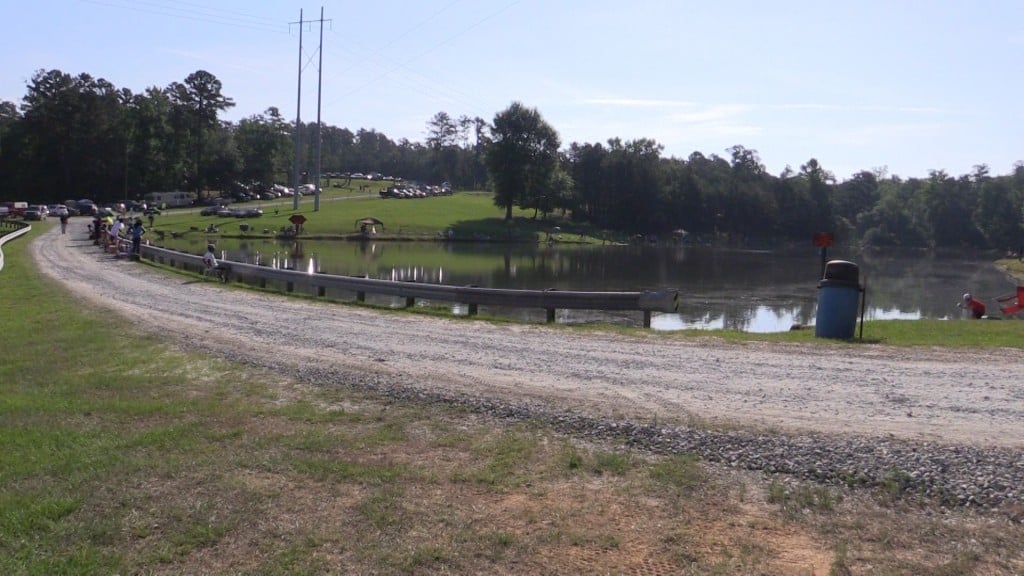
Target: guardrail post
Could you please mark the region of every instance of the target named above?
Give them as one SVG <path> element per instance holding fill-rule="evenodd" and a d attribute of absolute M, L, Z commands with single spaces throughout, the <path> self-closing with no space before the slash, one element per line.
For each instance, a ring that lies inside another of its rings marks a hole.
<path fill-rule="evenodd" d="M 290 281 L 286 283 L 286 291 L 290 293 L 294 291 L 294 283 Z"/>
<path fill-rule="evenodd" d="M 357 291 L 356 294 L 356 298 L 357 302 L 364 303 L 366 300 L 366 292 L 364 291 Z"/>
<path fill-rule="evenodd" d="M 325 286 L 317 286 L 317 296 L 320 297 L 324 297 L 325 295 L 326 290 Z"/>
<path fill-rule="evenodd" d="M 477 315 L 478 309 L 478 305 L 475 303 L 471 303 L 467 305 L 467 315 L 469 316 L 473 316 Z"/>
<path fill-rule="evenodd" d="M 552 308 L 548 308 L 546 311 L 546 323 L 554 323 L 555 321 L 556 310 Z"/>
<path fill-rule="evenodd" d="M 415 303 L 415 297 L 406 297 L 405 303 L 405 307 L 408 308 L 414 307 Z"/>
<path fill-rule="evenodd" d="M 643 310 L 643 328 L 651 328 L 651 319 L 652 315 L 651 310 Z"/>

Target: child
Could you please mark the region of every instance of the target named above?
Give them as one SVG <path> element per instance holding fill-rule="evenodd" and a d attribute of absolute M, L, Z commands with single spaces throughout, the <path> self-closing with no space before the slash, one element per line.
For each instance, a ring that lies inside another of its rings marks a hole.
<path fill-rule="evenodd" d="M 212 244 L 208 244 L 207 251 L 204 255 L 202 260 L 206 268 L 206 273 L 214 273 L 222 281 L 226 281 L 227 279 L 225 268 L 219 264 L 214 254 L 215 246 Z"/>

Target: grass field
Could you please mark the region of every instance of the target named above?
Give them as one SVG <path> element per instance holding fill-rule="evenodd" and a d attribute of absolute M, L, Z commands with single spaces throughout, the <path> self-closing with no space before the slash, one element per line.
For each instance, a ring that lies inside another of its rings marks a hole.
<path fill-rule="evenodd" d="M 319 210 L 315 211 L 313 197 L 303 197 L 296 211 L 292 199 L 284 198 L 268 202 L 251 202 L 237 205 L 244 208 L 259 207 L 265 212 L 263 217 L 251 219 L 219 218 L 215 216 L 199 216 L 199 209 L 171 210 L 155 219 L 156 229 L 168 232 L 183 232 L 193 229 L 205 230 L 209 224 L 217 225 L 222 234 L 243 234 L 238 225 L 250 225 L 249 236 L 274 235 L 283 227 L 289 227 L 293 216 L 300 215 L 305 218 L 302 234 L 306 237 L 340 237 L 353 236 L 359 233 L 358 220 L 373 216 L 385 224 L 377 229 L 379 239 L 433 239 L 451 229 L 458 239 L 475 238 L 536 242 L 543 239 L 554 226 L 562 227 L 564 234 L 572 236 L 579 241 L 599 242 L 596 231 L 585 225 L 575 226 L 561 219 L 534 219 L 534 211 L 514 210 L 512 224 L 504 221 L 504 211 L 493 204 L 493 194 L 485 192 L 459 192 L 453 195 L 418 199 L 382 199 L 375 192 L 384 185 L 378 184 L 364 190 L 348 190 L 326 189 L 321 197 Z"/>
<path fill-rule="evenodd" d="M 96 574 L 594 574 L 809 575 L 813 574 L 1020 575 L 1024 526 L 996 518 L 931 508 L 891 492 L 851 492 L 709 466 L 686 455 L 652 458 L 616 445 L 597 445 L 560 436 L 537 424 L 500 422 L 446 407 L 393 401 L 344 388 L 323 389 L 198 354 L 185 353 L 139 331 L 123 319 L 85 308 L 38 274 L 26 253 L 33 234 L 6 246 L 7 265 L 0 275 L 0 340 L 5 358 L 0 367 L 0 572 L 5 575 Z M 928 341 L 931 326 L 908 323 L 884 339 Z M 999 330 L 1011 323 L 961 323 L 973 330 Z"/>

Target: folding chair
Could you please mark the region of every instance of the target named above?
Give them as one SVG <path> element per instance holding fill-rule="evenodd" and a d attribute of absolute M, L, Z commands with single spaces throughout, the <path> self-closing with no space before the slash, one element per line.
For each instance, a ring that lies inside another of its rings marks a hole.
<path fill-rule="evenodd" d="M 1013 315 L 1018 313 L 1024 311 L 1024 286 L 1018 286 L 1015 294 L 1005 296 L 997 298 L 1001 312 L 1005 315 Z"/>

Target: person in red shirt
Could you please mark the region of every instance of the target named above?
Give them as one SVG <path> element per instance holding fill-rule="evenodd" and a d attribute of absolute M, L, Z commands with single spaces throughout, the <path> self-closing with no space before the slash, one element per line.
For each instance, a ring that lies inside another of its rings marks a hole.
<path fill-rule="evenodd" d="M 969 310 L 973 318 L 979 319 L 985 316 L 986 311 L 986 307 L 984 303 L 976 299 L 969 293 L 965 293 L 963 296 L 963 300 L 959 307 L 961 307 Z"/>

